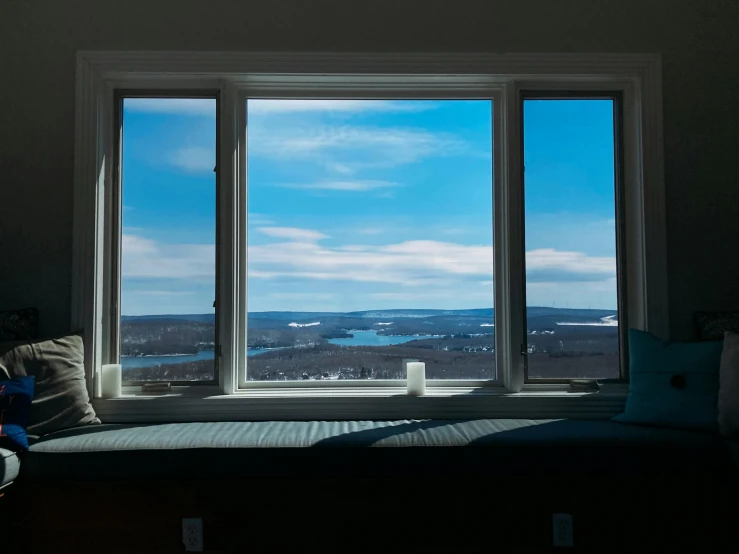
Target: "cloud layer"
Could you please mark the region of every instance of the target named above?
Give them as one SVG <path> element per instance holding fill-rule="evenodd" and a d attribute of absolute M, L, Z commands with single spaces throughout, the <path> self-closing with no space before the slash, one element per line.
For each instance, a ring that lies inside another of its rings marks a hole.
<path fill-rule="evenodd" d="M 429 110 L 436 108 L 436 103 L 428 101 L 346 100 L 261 99 L 253 99 L 248 101 L 248 107 L 249 113 L 262 115 L 292 113 L 339 113 L 343 114 L 364 113 L 388 113 L 417 112 Z M 126 98 L 125 103 L 125 108 L 134 112 L 207 117 L 216 117 L 216 99 L 172 98 Z"/>
<path fill-rule="evenodd" d="M 491 245 L 471 245 L 428 240 L 414 240 L 382 245 L 356 245 L 325 246 L 320 243 L 330 237 L 316 230 L 285 227 L 261 227 L 256 230 L 261 234 L 279 240 L 268 244 L 254 245 L 248 247 L 249 277 L 255 279 L 288 279 L 294 281 L 336 281 L 392 284 L 401 286 L 436 285 L 444 283 L 474 281 L 492 284 L 493 266 L 493 249 Z M 185 244 L 163 244 L 137 235 L 123 234 L 123 276 L 131 278 L 213 279 L 214 275 L 215 250 L 213 245 Z M 579 252 L 560 251 L 553 249 L 539 249 L 526 252 L 527 280 L 534 283 L 599 282 L 615 278 L 615 262 L 613 258 L 588 256 Z"/>

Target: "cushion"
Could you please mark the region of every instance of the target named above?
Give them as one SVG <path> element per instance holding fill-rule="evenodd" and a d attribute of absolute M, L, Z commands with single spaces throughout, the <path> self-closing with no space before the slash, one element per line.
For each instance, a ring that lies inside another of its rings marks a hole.
<path fill-rule="evenodd" d="M 0 312 L 0 341 L 21 340 L 28 340 L 37 338 L 38 328 L 38 311 L 34 308 L 26 308 L 24 309 L 4 311 Z"/>
<path fill-rule="evenodd" d="M 90 403 L 85 381 L 83 361 L 83 340 L 77 334 L 54 339 L 5 343 L 0 343 L 0 379 L 8 379 L 25 376 L 35 376 L 35 396 L 33 401 L 28 428 L 28 433 L 39 435 L 66 428 L 93 423 L 100 423 Z"/>
<path fill-rule="evenodd" d="M 739 437 L 739 334 L 727 331 L 725 336 L 724 345 L 720 368 L 718 414 L 718 421 L 721 434 L 728 437 Z"/>
<path fill-rule="evenodd" d="M 8 484 L 13 482 L 18 476 L 20 467 L 20 461 L 15 452 L 0 447 L 0 488 L 1 488 Z"/>
<path fill-rule="evenodd" d="M 23 450 L 28 450 L 28 442 L 26 433 L 34 392 L 34 377 L 23 377 L 15 379 L 0 381 L 0 447 L 14 451 Z"/>
<path fill-rule="evenodd" d="M 719 369 L 723 342 L 705 342 L 687 343 L 663 341 L 646 332 L 630 329 L 629 336 L 630 385 L 624 413 L 613 418 L 617 422 L 709 431 L 716 431 L 718 415 L 717 409 Z"/>
<path fill-rule="evenodd" d="M 720 341 L 724 339 L 724 333 L 728 330 L 739 334 L 739 312 L 696 312 L 694 316 L 699 339 L 705 341 L 712 341 L 710 340 Z"/>
<path fill-rule="evenodd" d="M 716 476 L 728 466 L 721 437 L 706 433 L 619 424 L 606 420 L 479 419 L 475 420 L 325 421 L 202 422 L 157 424 L 103 424 L 55 432 L 32 441 L 23 461 L 23 478 L 38 481 L 67 482 L 81 480 L 105 481 L 155 479 L 212 479 L 215 464 L 223 474 L 237 474 L 241 477 L 314 477 L 349 478 L 379 476 L 391 478 L 408 474 L 433 478 L 458 475 L 462 467 L 468 476 L 500 471 L 525 476 L 536 475 L 589 474 L 601 477 L 605 474 L 652 474 L 662 477 L 669 473 L 699 472 Z"/>

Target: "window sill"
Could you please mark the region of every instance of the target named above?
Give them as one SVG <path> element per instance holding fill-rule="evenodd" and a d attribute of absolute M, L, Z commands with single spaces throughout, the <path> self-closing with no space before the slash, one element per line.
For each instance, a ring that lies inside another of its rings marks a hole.
<path fill-rule="evenodd" d="M 511 393 L 501 387 L 436 387 L 427 389 L 427 394 L 421 397 L 407 396 L 405 387 L 306 389 L 302 388 L 252 389 L 229 395 L 215 394 L 213 389 L 207 390 L 184 387 L 165 395 L 131 394 L 115 399 L 94 399 L 93 405 L 101 420 L 107 423 L 178 421 L 213 421 L 353 419 L 447 419 L 526 418 L 531 419 L 564 418 L 599 419 L 608 418 L 622 411 L 627 391 L 626 384 L 606 384 L 598 391 L 570 391 L 566 385 L 529 385 L 520 393 Z"/>

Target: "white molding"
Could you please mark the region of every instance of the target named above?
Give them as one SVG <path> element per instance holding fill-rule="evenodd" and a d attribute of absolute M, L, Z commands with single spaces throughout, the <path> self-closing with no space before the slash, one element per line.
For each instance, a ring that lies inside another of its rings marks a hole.
<path fill-rule="evenodd" d="M 535 419 L 563 418 L 606 419 L 622 412 L 626 396 L 623 387 L 591 393 L 565 393 L 552 390 L 511 393 L 503 391 L 482 391 L 467 388 L 441 389 L 421 397 L 408 396 L 403 388 L 348 389 L 343 391 L 294 389 L 290 391 L 251 391 L 227 396 L 191 397 L 172 395 L 157 397 L 148 396 L 126 397 L 109 400 L 95 399 L 93 405 L 99 417 L 107 423 L 202 421 L 313 420 L 414 419 L 530 418 Z"/>
<path fill-rule="evenodd" d="M 643 202 L 644 240 L 643 238 L 646 285 L 645 328 L 656 335 L 666 339 L 670 337 L 668 294 L 668 275 L 664 164 L 663 109 L 661 83 L 662 77 L 661 58 L 655 56 L 645 62 L 645 66 L 640 73 L 641 143 L 642 168 L 641 195 Z"/>
<path fill-rule="evenodd" d="M 80 52 L 77 56 L 72 302 L 72 328 L 84 330 L 86 370 L 91 394 L 98 392 L 92 387 L 94 372 L 107 359 L 106 318 L 111 316 L 106 308 L 109 264 L 103 263 L 110 180 L 112 135 L 110 127 L 113 91 L 117 88 L 165 89 L 180 88 L 221 90 L 221 118 L 235 115 L 238 128 L 238 97 L 245 90 L 260 96 L 310 94 L 317 97 L 488 97 L 496 91 L 515 90 L 515 82 L 583 84 L 599 89 L 625 82 L 633 83 L 634 91 L 629 108 L 639 119 L 639 141 L 626 153 L 641 169 L 633 177 L 640 187 L 628 205 L 645 224 L 628 241 L 640 251 L 640 264 L 630 264 L 629 295 L 639 295 L 640 314 L 632 323 L 664 337 L 669 333 L 667 282 L 660 57 L 652 54 L 363 54 L 203 52 Z M 245 144 L 224 119 L 221 123 L 221 209 L 228 212 L 220 230 L 246 237 L 245 202 L 240 202 L 241 175 L 245 175 Z M 245 355 L 246 306 L 239 304 L 233 311 L 220 310 L 221 337 L 229 339 L 230 348 L 224 348 L 222 369 L 241 365 Z M 247 253 L 231 244 L 219 267 L 222 284 L 219 302 L 246 297 L 246 286 L 242 275 Z M 523 386 L 520 360 L 515 360 L 517 337 L 511 335 L 496 344 L 498 353 L 508 351 L 509 369 L 498 360 L 498 370 L 506 386 L 515 391 Z M 221 392 L 232 393 L 244 382 L 235 374 L 221 376 Z M 506 127 L 505 117 L 517 115 L 501 100 L 503 135 L 515 139 L 515 133 Z M 497 178 L 515 179 L 511 168 L 501 167 Z M 511 251 L 503 259 L 496 251 L 496 264 L 509 263 L 516 255 Z M 503 307 L 505 299 L 496 294 L 496 308 Z M 496 191 L 496 201 L 511 203 L 512 198 L 499 198 Z M 496 221 L 496 243 L 501 232 Z M 243 204 L 241 212 L 234 207 Z"/>

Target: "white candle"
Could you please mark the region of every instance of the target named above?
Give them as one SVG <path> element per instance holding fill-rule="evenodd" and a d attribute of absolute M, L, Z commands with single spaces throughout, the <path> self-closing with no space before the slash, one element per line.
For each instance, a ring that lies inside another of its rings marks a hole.
<path fill-rule="evenodd" d="M 407 367 L 408 363 L 415 362 L 419 362 L 419 360 L 417 359 L 402 359 L 402 369 L 403 375 L 407 375 Z"/>
<path fill-rule="evenodd" d="M 426 387 L 425 382 L 425 363 L 417 362 L 409 362 L 406 364 L 407 372 L 407 394 L 417 396 L 424 395 Z"/>
<path fill-rule="evenodd" d="M 122 368 L 121 364 L 107 364 L 102 366 L 101 370 L 102 398 L 117 398 L 121 396 Z"/>

